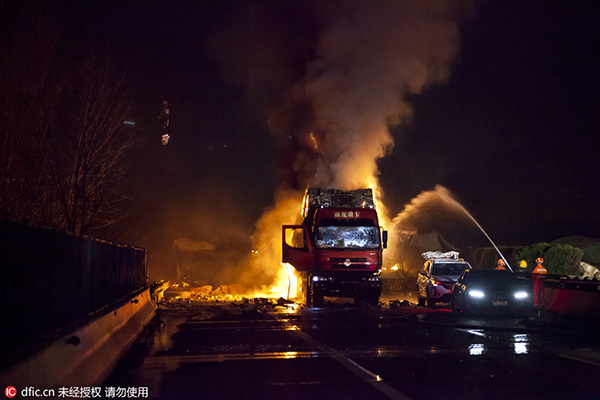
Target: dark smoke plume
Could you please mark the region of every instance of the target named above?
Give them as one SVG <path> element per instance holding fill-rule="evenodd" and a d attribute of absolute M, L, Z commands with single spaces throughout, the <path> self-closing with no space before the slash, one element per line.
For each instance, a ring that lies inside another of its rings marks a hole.
<path fill-rule="evenodd" d="M 341 2 L 265 3 L 246 3 L 231 17 L 224 31 L 212 37 L 211 45 L 226 66 L 226 79 L 237 84 L 244 84 L 250 104 L 263 106 L 260 115 L 267 115 L 270 130 L 277 140 L 280 150 L 279 163 L 282 183 L 301 189 L 307 185 L 352 189 L 364 185 L 378 174 L 376 160 L 386 155 L 394 145 L 390 129 L 410 119 L 412 111 L 405 95 L 421 93 L 428 85 L 446 82 L 459 47 L 458 17 L 464 14 L 464 3 L 448 1 L 345 1 Z"/>
<path fill-rule="evenodd" d="M 225 66 L 225 78 L 235 84 L 243 84 L 254 116 L 264 116 L 279 149 L 276 161 L 280 172 L 280 187 L 295 195 L 307 186 L 350 190 L 361 187 L 372 187 L 380 195 L 377 160 L 387 155 L 393 147 L 394 141 L 390 130 L 410 120 L 412 109 L 406 99 L 407 95 L 421 94 L 427 86 L 446 82 L 459 48 L 459 20 L 468 8 L 464 3 L 453 1 L 356 1 L 331 2 L 245 2 L 224 25 L 224 29 L 211 37 L 209 45 Z M 268 214 L 270 225 L 263 220 L 257 223 L 258 231 L 254 237 L 279 237 L 281 224 L 295 222 L 296 214 L 276 213 L 280 203 L 289 208 L 289 196 L 277 194 L 277 202 Z M 279 268 L 280 254 L 272 250 L 272 262 L 261 261 L 257 269 Z"/>

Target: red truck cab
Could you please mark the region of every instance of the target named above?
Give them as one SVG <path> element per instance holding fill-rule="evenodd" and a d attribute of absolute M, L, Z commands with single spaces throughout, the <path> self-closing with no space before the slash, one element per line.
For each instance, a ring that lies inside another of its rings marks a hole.
<path fill-rule="evenodd" d="M 308 305 L 322 306 L 325 297 L 351 297 L 358 303 L 365 302 L 376 305 L 381 294 L 381 281 L 382 251 L 386 247 L 387 233 L 380 228 L 370 189 L 360 189 L 356 191 L 347 191 L 315 189 L 308 189 L 307 194 L 309 201 L 305 201 L 303 225 L 284 225 L 282 232 L 283 245 L 282 254 L 283 262 L 291 264 L 301 275 L 302 287 Z M 364 201 L 365 196 L 370 200 Z"/>

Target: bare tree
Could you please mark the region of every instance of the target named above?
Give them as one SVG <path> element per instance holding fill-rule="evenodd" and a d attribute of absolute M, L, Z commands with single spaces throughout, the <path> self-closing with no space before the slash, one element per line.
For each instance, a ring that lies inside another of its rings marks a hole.
<path fill-rule="evenodd" d="M 73 102 L 70 107 L 74 111 L 66 121 L 65 126 L 60 127 L 57 135 L 51 135 L 48 139 L 48 146 L 44 147 L 44 162 L 47 174 L 51 177 L 55 191 L 56 211 L 54 215 L 59 225 L 78 233 L 86 233 L 93 229 L 105 227 L 116 222 L 124 216 L 119 204 L 126 198 L 115 191 L 117 184 L 124 176 L 127 168 L 124 157 L 138 142 L 135 129 L 124 127 L 123 122 L 128 116 L 129 110 L 123 85 L 125 74 L 118 69 L 117 64 L 106 58 L 97 57 L 95 53 L 91 53 L 84 61 L 78 79 L 74 81 Z"/>
<path fill-rule="evenodd" d="M 37 28 L 3 41 L 2 52 L 3 65 L 0 74 L 0 171 L 0 207 L 15 215 L 42 222 L 80 234 L 115 223 L 125 216 L 123 204 L 127 197 L 117 191 L 118 184 L 125 174 L 128 166 L 124 156 L 139 142 L 137 129 L 123 126 L 129 112 L 126 89 L 124 85 L 125 73 L 115 60 L 92 51 L 80 61 L 63 58 L 58 50 L 59 35 L 57 30 L 36 23 Z"/>

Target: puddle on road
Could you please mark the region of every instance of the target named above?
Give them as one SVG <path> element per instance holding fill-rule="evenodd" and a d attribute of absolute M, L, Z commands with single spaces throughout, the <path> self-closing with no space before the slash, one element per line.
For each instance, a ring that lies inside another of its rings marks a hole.
<path fill-rule="evenodd" d="M 160 351 L 165 351 L 171 349 L 173 345 L 173 336 L 179 331 L 179 327 L 187 321 L 187 317 L 178 316 L 174 318 L 170 317 L 164 318 L 167 320 L 162 322 L 164 323 L 154 332 L 153 339 L 153 346 L 150 352 L 150 356 L 151 356 Z"/>
<path fill-rule="evenodd" d="M 468 329 L 458 328 L 455 330 L 466 332 L 474 336 L 473 342 L 468 347 L 468 351 L 471 356 L 479 356 L 487 353 L 490 349 L 488 343 L 492 342 L 494 346 L 494 350 L 511 350 L 515 354 L 520 355 L 529 354 L 532 339 L 528 333 L 512 333 L 508 336 L 502 332 L 487 332 L 483 329 Z"/>

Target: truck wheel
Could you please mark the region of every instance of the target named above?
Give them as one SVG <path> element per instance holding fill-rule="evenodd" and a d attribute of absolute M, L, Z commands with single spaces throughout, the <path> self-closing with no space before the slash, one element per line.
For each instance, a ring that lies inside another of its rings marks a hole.
<path fill-rule="evenodd" d="M 312 304 L 312 298 L 311 293 L 312 291 L 311 278 L 310 274 L 306 274 L 305 279 L 305 285 L 304 285 L 306 301 L 306 306 L 311 308 Z"/>

